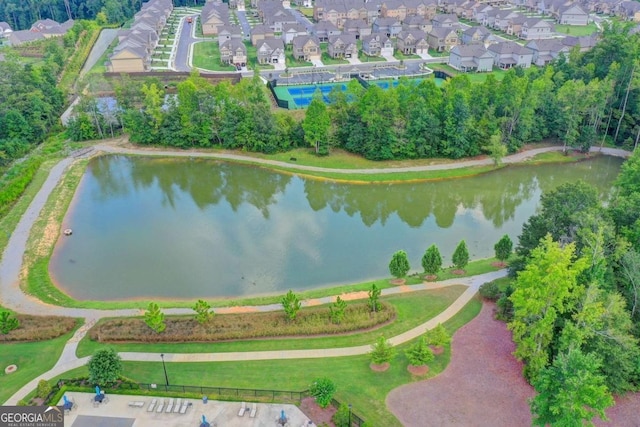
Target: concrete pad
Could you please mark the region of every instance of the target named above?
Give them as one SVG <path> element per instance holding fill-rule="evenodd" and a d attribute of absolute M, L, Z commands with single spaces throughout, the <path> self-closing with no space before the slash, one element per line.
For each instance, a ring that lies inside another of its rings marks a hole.
<path fill-rule="evenodd" d="M 65 424 L 74 427 L 148 427 L 160 425 L 164 427 L 187 427 L 200 426 L 203 414 L 211 426 L 223 427 L 258 427 L 279 425 L 275 423 L 283 410 L 288 420 L 287 426 L 296 427 L 311 425 L 306 415 L 295 405 L 287 404 L 276 404 L 256 403 L 256 412 L 255 417 L 249 417 L 254 403 L 246 402 L 246 410 L 243 416 L 238 415 L 242 402 L 210 401 L 205 404 L 201 399 L 181 399 L 190 403 L 185 414 L 165 412 L 169 398 L 145 396 L 112 395 L 106 390 L 108 401 L 94 408 L 93 401 L 94 393 L 66 392 L 67 399 L 75 401 L 76 407 L 65 415 Z M 158 401 L 152 413 L 147 411 L 149 404 L 154 398 Z M 129 402 L 144 401 L 144 407 L 129 406 Z M 157 412 L 158 405 L 164 401 L 164 407 L 162 412 Z"/>

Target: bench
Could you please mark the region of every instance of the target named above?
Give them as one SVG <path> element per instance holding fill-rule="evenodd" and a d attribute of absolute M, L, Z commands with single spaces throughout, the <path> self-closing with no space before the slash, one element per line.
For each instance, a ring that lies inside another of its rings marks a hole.
<path fill-rule="evenodd" d="M 246 407 L 246 403 L 244 402 L 242 402 L 241 407 L 238 413 L 238 416 L 243 416 L 247 409 Z"/>
<path fill-rule="evenodd" d="M 249 417 L 254 418 L 256 415 L 257 410 L 257 406 L 255 402 L 252 405 L 252 406 Z"/>
<path fill-rule="evenodd" d="M 137 407 L 141 408 L 144 407 L 145 403 L 146 402 L 140 401 L 129 401 L 128 404 L 129 407 Z"/>

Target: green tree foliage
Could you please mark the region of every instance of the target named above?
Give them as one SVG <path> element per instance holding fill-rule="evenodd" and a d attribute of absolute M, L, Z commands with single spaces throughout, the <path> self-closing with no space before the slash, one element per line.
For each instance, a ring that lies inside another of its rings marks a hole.
<path fill-rule="evenodd" d="M 160 333 L 166 329 L 165 316 L 164 314 L 156 303 L 150 302 L 148 308 L 144 315 L 144 320 L 147 326 L 155 332 Z"/>
<path fill-rule="evenodd" d="M 497 259 L 504 262 L 511 256 L 513 248 L 513 244 L 509 236 L 506 233 L 494 246 L 495 255 Z"/>
<path fill-rule="evenodd" d="M 329 307 L 330 311 L 330 317 L 332 322 L 336 324 L 340 324 L 343 319 L 344 319 L 346 307 L 347 307 L 347 303 L 338 296 L 333 304 Z"/>
<path fill-rule="evenodd" d="M 464 269 L 469 261 L 469 255 L 466 243 L 463 239 L 458 245 L 455 250 L 453 254 L 452 259 L 454 266 L 459 269 Z"/>
<path fill-rule="evenodd" d="M 442 258 L 438 248 L 434 243 L 426 251 L 422 258 L 422 266 L 426 274 L 434 275 L 438 273 L 442 267 Z"/>
<path fill-rule="evenodd" d="M 196 313 L 195 318 L 201 325 L 205 324 L 212 320 L 214 316 L 214 312 L 211 308 L 210 304 L 200 298 L 194 305 L 193 309 Z"/>
<path fill-rule="evenodd" d="M 332 421 L 335 427 L 351 427 L 349 422 L 350 408 L 346 404 L 341 404 L 333 416 Z"/>
<path fill-rule="evenodd" d="M 408 350 L 405 351 L 405 354 L 411 365 L 416 366 L 422 366 L 427 364 L 434 359 L 434 355 L 432 350 L 430 349 L 424 336 L 419 338 L 417 342 L 410 346 Z"/>
<path fill-rule="evenodd" d="M 534 386 L 538 394 L 531 402 L 531 410 L 534 416 L 533 424 L 537 426 L 554 425 L 552 426 L 580 427 L 586 424 L 592 425 L 591 421 L 596 415 L 606 421 L 605 409 L 613 405 L 614 401 L 604 382 L 604 377 L 597 372 L 602 363 L 595 355 L 582 353 L 579 349 L 570 349 L 566 352 L 558 355 L 551 366 L 544 368 L 534 382 Z"/>
<path fill-rule="evenodd" d="M 392 275 L 397 278 L 404 278 L 410 269 L 408 258 L 406 251 L 401 250 L 394 253 L 391 260 L 389 264 L 389 270 Z"/>
<path fill-rule="evenodd" d="M 289 290 L 287 294 L 282 298 L 281 302 L 286 316 L 288 320 L 293 321 L 296 319 L 297 314 L 301 307 L 301 303 L 297 296 L 290 290 Z"/>
<path fill-rule="evenodd" d="M 396 354 L 395 349 L 391 343 L 385 339 L 385 337 L 381 335 L 373 345 L 370 354 L 372 363 L 377 364 L 382 364 L 390 362 L 394 358 Z"/>
<path fill-rule="evenodd" d="M 489 144 L 483 148 L 489 155 L 493 161 L 495 166 L 500 166 L 502 163 L 502 158 L 506 155 L 508 151 L 507 147 L 503 144 L 502 140 L 502 136 L 499 132 L 491 136 Z"/>
<path fill-rule="evenodd" d="M 117 352 L 112 348 L 101 348 L 94 353 L 89 360 L 87 366 L 89 373 L 89 381 L 94 384 L 104 387 L 114 384 L 118 379 L 122 371 L 122 366 L 121 359 Z"/>
<path fill-rule="evenodd" d="M 451 339 L 450 335 L 442 324 L 438 324 L 436 327 L 429 330 L 424 334 L 425 339 L 427 344 L 436 347 L 443 347 L 450 343 Z"/>
<path fill-rule="evenodd" d="M 576 306 L 578 300 L 577 277 L 586 267 L 584 260 L 574 262 L 575 244 L 569 244 L 562 247 L 548 235 L 541 241 L 541 245 L 533 250 L 529 262 L 524 270 L 520 271 L 514 285 L 515 289 L 510 297 L 514 312 L 513 319 L 508 325 L 513 334 L 513 339 L 516 345 L 514 355 L 525 363 L 524 374 L 531 381 L 535 381 L 540 373 L 550 362 L 550 345 L 554 339 L 555 330 L 561 322 L 562 316 Z"/>
<path fill-rule="evenodd" d="M 11 331 L 17 329 L 19 326 L 19 320 L 13 315 L 7 311 L 2 311 L 0 314 L 0 333 L 7 334 Z"/>
<path fill-rule="evenodd" d="M 52 389 L 53 389 L 51 385 L 47 380 L 41 379 L 38 383 L 37 389 L 36 393 L 38 397 L 42 399 L 46 399 L 52 391 Z"/>
<path fill-rule="evenodd" d="M 309 392 L 315 399 L 318 405 L 322 408 L 326 408 L 330 404 L 337 389 L 335 383 L 330 379 L 326 377 L 321 377 L 323 378 L 318 378 L 313 381 L 309 388 Z"/>
<path fill-rule="evenodd" d="M 316 154 L 323 155 L 328 154 L 328 143 L 329 131 L 331 124 L 331 120 L 325 103 L 322 98 L 322 94 L 317 90 L 306 112 L 305 117 L 302 122 L 302 128 L 304 131 L 304 138 L 306 143 L 315 149 Z"/>
<path fill-rule="evenodd" d="M 373 283 L 371 288 L 368 292 L 368 305 L 371 312 L 376 312 L 381 309 L 381 305 L 379 299 L 381 294 L 381 290 Z"/>

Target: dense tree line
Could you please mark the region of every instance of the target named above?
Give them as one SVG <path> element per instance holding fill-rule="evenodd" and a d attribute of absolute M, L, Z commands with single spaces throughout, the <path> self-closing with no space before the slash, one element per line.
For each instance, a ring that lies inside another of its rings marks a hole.
<path fill-rule="evenodd" d="M 605 208 L 593 188 L 582 182 L 565 184 L 543 195 L 541 210 L 524 224 L 516 251 L 519 261 L 511 265 L 516 280 L 504 293 L 499 303 L 501 314 L 507 318 L 517 347 L 514 354 L 525 363 L 524 374 L 539 394 L 531 401 L 535 425 L 582 425 L 582 420 L 590 420 L 596 415 L 602 417 L 606 408 L 613 405 L 612 395 L 640 389 L 640 310 L 638 306 L 640 295 L 640 150 L 624 163 L 616 184 L 616 192 Z"/>
<path fill-rule="evenodd" d="M 331 103 L 325 107 L 320 96 L 313 99 L 302 122 L 298 124 L 286 114 L 272 112 L 264 88 L 257 79 L 245 80 L 235 86 L 224 83 L 214 86 L 195 76 L 178 85 L 178 95 L 167 102 L 161 84 L 150 82 L 140 87 L 123 82 L 116 90 L 121 108 L 118 119 L 103 117 L 89 101 L 82 110 L 72 134 L 76 140 L 105 135 L 104 128 L 124 127 L 133 142 L 184 147 L 201 147 L 216 146 L 266 152 L 286 150 L 303 143 L 312 146 L 319 155 L 328 153 L 330 147 L 339 147 L 374 160 L 437 157 L 459 158 L 488 152 L 498 162 L 505 151 L 514 152 L 524 144 L 549 138 L 563 141 L 566 146 L 585 150 L 608 139 L 616 145 L 630 148 L 637 144 L 640 134 L 640 34 L 629 34 L 629 27 L 616 24 L 606 28 L 601 41 L 593 50 L 583 54 L 574 49 L 569 56 L 543 68 L 511 69 L 500 82 L 491 74 L 484 83 L 473 84 L 467 75 L 456 76 L 437 88 L 433 80 L 426 80 L 417 85 L 408 80 L 401 81 L 397 88 L 384 91 L 374 84 L 366 89 L 354 80 L 349 83 L 346 92 L 330 92 Z"/>

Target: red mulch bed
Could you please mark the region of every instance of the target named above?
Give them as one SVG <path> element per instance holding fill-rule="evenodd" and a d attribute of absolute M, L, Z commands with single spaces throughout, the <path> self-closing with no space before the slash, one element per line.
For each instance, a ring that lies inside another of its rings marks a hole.
<path fill-rule="evenodd" d="M 601 421 L 598 417 L 594 419 L 594 425 L 597 427 L 613 426 L 618 427 L 638 427 L 640 424 L 640 414 L 639 410 L 640 406 L 640 393 L 630 393 L 624 396 L 615 398 L 615 406 L 607 410 L 606 413 L 609 420 L 608 422 Z"/>
<path fill-rule="evenodd" d="M 461 269 L 456 269 L 451 271 L 451 273 L 455 275 L 463 275 L 467 272 L 465 270 Z"/>
<path fill-rule="evenodd" d="M 331 420 L 337 409 L 330 405 L 326 408 L 319 407 L 313 397 L 307 397 L 302 400 L 300 406 L 300 410 L 317 426 L 321 425 L 325 423 L 331 427 L 335 427 Z"/>
<path fill-rule="evenodd" d="M 426 375 L 429 371 L 429 367 L 426 365 L 416 366 L 412 365 L 408 365 L 407 368 L 408 372 L 416 376 L 422 376 Z"/>
<path fill-rule="evenodd" d="M 507 263 L 499 261 L 496 261 L 491 263 L 491 266 L 498 268 L 505 268 L 507 265 Z"/>
<path fill-rule="evenodd" d="M 371 363 L 370 365 L 370 369 L 376 372 L 383 372 L 389 369 L 390 365 L 390 363 L 386 362 L 382 364 L 377 364 Z"/>
<path fill-rule="evenodd" d="M 534 396 L 534 389 L 522 378 L 522 364 L 511 355 L 515 348 L 505 324 L 493 318 L 494 304 L 485 302 L 481 313 L 472 321 L 458 330 L 453 338 L 451 362 L 444 372 L 431 379 L 402 386 L 393 390 L 387 397 L 386 402 L 389 409 L 400 421 L 404 426 L 426 427 L 431 426 L 476 426 L 507 427 L 531 425 L 531 417 L 527 400 Z"/>

